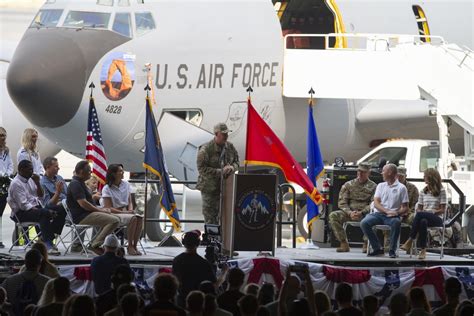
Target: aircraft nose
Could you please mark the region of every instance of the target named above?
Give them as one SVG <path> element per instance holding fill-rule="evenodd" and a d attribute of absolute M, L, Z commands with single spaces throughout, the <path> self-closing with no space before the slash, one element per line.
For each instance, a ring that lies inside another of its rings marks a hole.
<path fill-rule="evenodd" d="M 104 55 L 112 49 L 126 42 L 131 39 L 106 30 L 56 28 L 57 29 L 28 29 L 17 48 L 7 73 L 7 86 L 10 96 L 16 105 L 29 121 L 35 125 L 41 127 L 55 128 L 65 124 L 73 118 L 79 108 L 91 73 L 98 62 Z"/>

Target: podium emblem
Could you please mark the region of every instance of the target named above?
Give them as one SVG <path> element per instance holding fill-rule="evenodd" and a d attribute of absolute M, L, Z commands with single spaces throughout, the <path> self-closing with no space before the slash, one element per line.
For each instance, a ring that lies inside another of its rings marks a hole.
<path fill-rule="evenodd" d="M 238 202 L 236 209 L 236 218 L 242 226 L 250 230 L 260 230 L 270 225 L 272 225 L 275 214 L 275 204 L 269 196 L 263 190 L 249 190 L 251 191 L 244 192 Z"/>

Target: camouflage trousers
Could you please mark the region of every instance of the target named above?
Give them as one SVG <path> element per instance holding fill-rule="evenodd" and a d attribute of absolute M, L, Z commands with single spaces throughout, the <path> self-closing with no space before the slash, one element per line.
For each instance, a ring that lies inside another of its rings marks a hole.
<path fill-rule="evenodd" d="M 350 217 L 349 213 L 342 210 L 337 210 L 339 211 L 334 211 L 329 214 L 329 223 L 333 232 L 335 236 L 340 242 L 343 241 L 347 241 L 347 236 L 345 231 L 343 227 L 344 223 L 351 221 L 352 222 L 359 222 L 361 221 L 352 220 Z M 364 237 L 364 241 L 366 239 L 365 235 Z"/>
<path fill-rule="evenodd" d="M 220 195 L 218 194 L 212 194 L 201 192 L 202 202 L 202 211 L 204 218 L 205 223 L 208 224 L 219 224 L 219 205 Z"/>

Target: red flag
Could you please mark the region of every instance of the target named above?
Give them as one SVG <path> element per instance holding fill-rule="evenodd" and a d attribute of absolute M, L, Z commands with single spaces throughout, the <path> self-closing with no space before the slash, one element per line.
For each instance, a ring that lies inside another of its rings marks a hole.
<path fill-rule="evenodd" d="M 246 155 L 245 164 L 266 165 L 278 168 L 282 170 L 288 182 L 296 183 L 302 187 L 307 195 L 317 204 L 322 203 L 322 198 L 317 189 L 307 175 L 282 142 L 260 116 L 254 108 L 248 99 L 247 126 Z"/>

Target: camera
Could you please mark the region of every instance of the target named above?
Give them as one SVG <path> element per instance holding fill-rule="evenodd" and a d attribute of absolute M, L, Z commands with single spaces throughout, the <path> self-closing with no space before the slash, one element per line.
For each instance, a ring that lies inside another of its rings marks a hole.
<path fill-rule="evenodd" d="M 206 246 L 205 253 L 205 257 L 208 262 L 215 267 L 222 268 L 223 264 L 228 261 L 228 257 L 222 254 L 221 229 L 220 225 L 206 224 L 204 228 L 205 232 L 203 235 L 203 240 L 201 244 Z"/>

